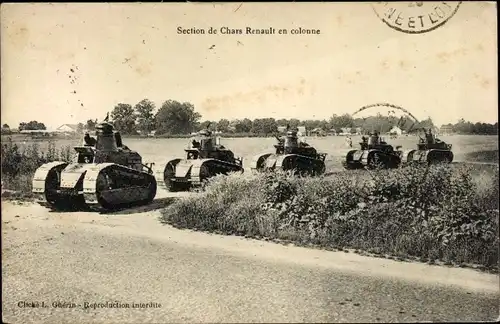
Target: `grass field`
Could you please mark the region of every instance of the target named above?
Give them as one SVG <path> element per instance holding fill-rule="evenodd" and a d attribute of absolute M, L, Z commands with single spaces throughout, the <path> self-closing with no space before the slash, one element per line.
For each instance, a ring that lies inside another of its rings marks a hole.
<path fill-rule="evenodd" d="M 498 136 L 453 135 L 439 137 L 453 146 L 455 161 L 467 161 L 498 162 Z M 156 138 L 143 139 L 139 138 L 125 138 L 124 143 L 130 148 L 139 152 L 145 162 L 153 162 L 157 165 L 165 164 L 169 160 L 176 157 L 183 157 L 185 154 L 184 150 L 189 143 L 189 139 L 175 138 L 170 139 Z M 267 151 L 273 151 L 273 146 L 276 142 L 276 138 L 222 138 L 221 143 L 233 151 L 236 155 L 244 158 L 244 167 L 249 163 L 254 155 Z M 341 159 L 349 149 L 346 145 L 344 137 L 340 136 L 332 136 L 330 137 L 307 137 L 306 141 L 320 151 L 328 154 L 326 158 L 327 172 L 341 169 Z M 405 150 L 415 148 L 419 137 L 411 136 L 402 136 L 392 140 L 387 137 L 387 142 L 395 147 L 401 145 Z M 82 145 L 82 139 L 60 139 L 54 142 L 57 148 L 68 146 Z M 24 137 L 12 137 L 13 141 L 22 149 L 26 146 L 35 142 L 30 140 L 26 141 Z M 47 149 L 49 141 L 36 141 L 40 146 L 42 152 Z M 358 149 L 361 136 L 353 136 L 353 147 Z M 2 135 L 2 143 L 7 139 Z"/>

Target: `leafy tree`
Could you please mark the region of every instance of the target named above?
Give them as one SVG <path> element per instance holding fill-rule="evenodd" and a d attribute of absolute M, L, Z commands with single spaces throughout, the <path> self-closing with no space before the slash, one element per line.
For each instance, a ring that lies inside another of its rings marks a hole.
<path fill-rule="evenodd" d="M 433 122 L 431 118 L 430 117 L 424 120 L 419 122 L 418 124 L 418 128 L 423 128 L 427 129 L 431 128 L 431 129 L 435 127 Z"/>
<path fill-rule="evenodd" d="M 225 133 L 229 132 L 229 128 L 230 124 L 229 120 L 225 119 L 221 119 L 217 124 L 217 130 L 222 132 Z"/>
<path fill-rule="evenodd" d="M 137 103 L 134 108 L 137 114 L 137 118 L 138 128 L 142 134 L 147 134 L 154 130 L 155 124 L 155 120 L 153 112 L 155 109 L 155 104 L 151 101 L 147 99 L 144 99 Z"/>
<path fill-rule="evenodd" d="M 276 121 L 277 125 L 280 126 L 285 126 L 290 122 L 286 119 L 279 119 L 277 120 Z"/>
<path fill-rule="evenodd" d="M 136 134 L 136 115 L 134 114 L 134 110 L 130 104 L 120 103 L 116 105 L 111 113 L 111 117 L 113 121 L 114 127 L 122 133 L 125 134 Z"/>
<path fill-rule="evenodd" d="M 201 130 L 206 129 L 208 128 L 212 130 L 216 129 L 217 127 L 217 122 L 213 121 L 212 121 L 207 120 L 197 124 L 199 125 L 194 129 Z"/>
<path fill-rule="evenodd" d="M 246 118 L 245 119 L 236 121 L 235 125 L 234 123 L 236 133 L 250 133 L 252 130 L 253 123 L 250 119 Z"/>
<path fill-rule="evenodd" d="M 300 125 L 301 121 L 298 119 L 290 119 L 289 121 L 288 119 L 288 124 L 289 124 L 291 128 L 295 128 Z"/>
<path fill-rule="evenodd" d="M 19 131 L 26 130 L 46 130 L 46 125 L 45 127 L 44 123 L 40 123 L 36 121 L 31 121 L 27 123 L 25 122 L 21 122 L 19 126 Z"/>
<path fill-rule="evenodd" d="M 83 133 L 85 125 L 82 123 L 78 123 L 77 126 L 77 133 Z"/>
<path fill-rule="evenodd" d="M 264 118 L 262 119 L 255 119 L 252 124 L 252 132 L 256 134 L 262 134 L 266 136 L 272 134 L 276 133 L 278 129 L 278 125 L 275 119 L 273 118 Z"/>
<path fill-rule="evenodd" d="M 353 118 L 352 116 L 348 114 L 344 114 L 340 116 L 339 116 L 335 114 L 329 119 L 329 129 L 334 128 L 332 129 L 338 130 L 342 128 L 355 127 L 355 123 Z"/>
<path fill-rule="evenodd" d="M 187 102 L 181 103 L 174 100 L 166 100 L 155 116 L 157 134 L 190 134 L 197 126 L 197 124 L 201 116 L 198 112 L 195 112 L 194 107 L 191 103 Z"/>
<path fill-rule="evenodd" d="M 3 124 L 1 129 L 1 133 L 4 134 L 10 134 L 11 132 L 10 128 L 8 124 Z"/>

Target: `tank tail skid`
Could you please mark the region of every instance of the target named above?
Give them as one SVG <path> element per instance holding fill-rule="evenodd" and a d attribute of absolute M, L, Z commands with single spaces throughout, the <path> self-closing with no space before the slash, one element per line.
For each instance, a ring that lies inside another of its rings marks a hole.
<path fill-rule="evenodd" d="M 209 158 L 207 159 L 197 159 L 193 160 L 179 159 L 174 159 L 170 161 L 156 173 L 156 178 L 158 182 L 162 183 L 162 187 L 171 192 L 184 191 L 188 191 L 193 188 L 201 188 L 208 179 L 216 175 L 222 174 L 226 175 L 232 172 L 244 172 L 243 165 L 231 163 L 216 159 Z"/>
<path fill-rule="evenodd" d="M 91 164 L 69 164 L 65 162 L 52 162 L 38 167 L 33 180 L 33 192 L 41 204 L 55 210 L 76 210 L 80 209 L 102 211 L 147 204 L 154 200 L 157 189 L 157 184 L 153 175 L 113 163 Z"/>

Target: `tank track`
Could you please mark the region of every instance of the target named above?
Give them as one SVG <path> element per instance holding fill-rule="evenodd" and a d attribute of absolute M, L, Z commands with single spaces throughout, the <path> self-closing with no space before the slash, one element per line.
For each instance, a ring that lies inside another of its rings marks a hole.
<path fill-rule="evenodd" d="M 163 189 L 173 192 L 182 191 L 187 191 L 193 188 L 199 188 L 203 186 L 206 180 L 216 175 L 221 174 L 226 175 L 231 172 L 244 172 L 243 167 L 238 164 L 236 164 L 212 158 L 206 159 L 188 160 L 177 158 L 179 159 L 174 159 L 159 168 L 155 175 L 158 182 Z"/>
<path fill-rule="evenodd" d="M 363 163 L 358 159 L 360 159 L 362 154 L 363 154 L 363 151 L 359 150 L 350 150 L 346 155 L 345 159 L 342 163 L 343 167 L 348 170 L 360 169 L 364 168 L 364 167 Z M 357 154 L 361 154 L 360 156 L 355 158 L 354 155 Z"/>
<path fill-rule="evenodd" d="M 78 210 L 107 211 L 127 207 L 143 205 L 152 202 L 156 194 L 157 187 L 156 180 L 153 175 L 113 163 L 91 164 L 71 164 L 64 162 L 52 162 L 41 166 L 36 171 L 33 180 L 33 192 L 38 199 L 39 203 L 54 210 Z"/>
<path fill-rule="evenodd" d="M 376 149 L 369 150 L 352 150 L 347 153 L 345 159 L 342 163 L 343 167 L 348 170 L 359 169 L 371 169 L 375 168 L 379 166 L 386 168 L 396 168 L 400 166 L 401 160 L 397 156 L 393 156 L 389 154 L 383 152 Z"/>
<path fill-rule="evenodd" d="M 451 163 L 453 163 L 454 155 L 452 151 L 446 150 L 433 149 L 421 151 L 414 149 L 416 150 L 411 150 L 404 153 L 403 158 L 403 164 L 411 164 L 415 163 L 422 164 Z"/>
<path fill-rule="evenodd" d="M 267 171 L 273 171 L 278 170 L 295 172 L 293 174 L 310 175 L 319 175 L 324 174 L 326 169 L 324 161 L 306 156 L 295 154 L 278 155 L 270 153 L 259 155 L 254 158 L 251 164 L 251 169 L 258 172 Z"/>

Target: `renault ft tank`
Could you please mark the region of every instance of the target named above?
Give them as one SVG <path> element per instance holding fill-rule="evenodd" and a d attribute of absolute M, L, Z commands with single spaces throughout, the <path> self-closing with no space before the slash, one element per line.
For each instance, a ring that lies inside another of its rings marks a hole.
<path fill-rule="evenodd" d="M 280 171 L 290 172 L 301 175 L 320 175 L 325 173 L 325 163 L 326 153 L 318 153 L 315 148 L 308 145 L 307 143 L 299 142 L 296 130 L 289 130 L 284 138 L 277 137 L 279 143 L 274 145 L 275 149 L 275 153 L 266 153 L 255 156 L 251 164 L 251 169 L 257 172 L 282 170 Z"/>
<path fill-rule="evenodd" d="M 441 140 L 435 137 L 430 130 L 425 131 L 425 138 L 420 138 L 420 143 L 417 144 L 417 149 L 410 150 L 405 152 L 402 159 L 404 164 L 411 164 L 415 163 L 422 164 L 451 163 L 454 157 L 452 150 L 452 144 L 448 144 Z"/>
<path fill-rule="evenodd" d="M 156 196 L 157 184 L 151 166 L 144 165 L 140 155 L 122 144 L 120 133 L 113 130 L 113 126 L 106 121 L 97 125 L 96 130 L 97 139 L 95 139 L 86 134 L 84 146 L 78 146 L 74 147 L 76 154 L 74 163 L 62 162 L 53 162 L 44 164 L 37 169 L 34 176 L 32 192 L 37 196 L 40 203 L 54 209 L 80 209 L 81 207 L 99 210 L 108 210 L 126 206 L 149 204 Z"/>
<path fill-rule="evenodd" d="M 392 146 L 381 140 L 377 133 L 370 136 L 369 140 L 363 136 L 363 140 L 360 144 L 361 150 L 350 150 L 347 154 L 345 159 L 342 163 L 344 168 L 349 170 L 354 169 L 359 169 L 392 168 L 396 168 L 400 166 L 402 153 L 399 149 L 395 150 Z"/>
<path fill-rule="evenodd" d="M 200 188 L 210 178 L 220 174 L 228 175 L 231 172 L 244 172 L 242 158 L 235 157 L 234 153 L 218 143 L 219 139 L 212 136 L 212 132 L 207 129 L 197 133 L 189 148 L 185 149 L 186 154 L 186 158 L 178 158 L 168 161 L 166 165 L 158 170 L 156 174 L 157 181 L 169 191 L 173 192 L 178 191 L 187 191 L 193 188 Z"/>

